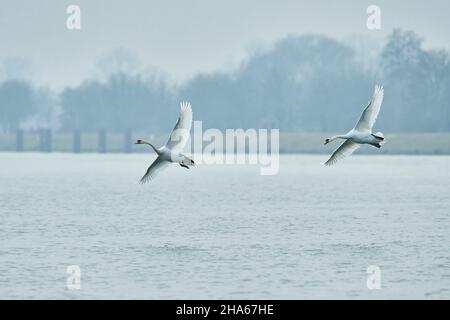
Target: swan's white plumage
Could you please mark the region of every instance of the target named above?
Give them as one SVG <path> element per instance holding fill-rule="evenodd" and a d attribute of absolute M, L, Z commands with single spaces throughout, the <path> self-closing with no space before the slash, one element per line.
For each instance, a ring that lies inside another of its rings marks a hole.
<path fill-rule="evenodd" d="M 180 102 L 180 114 L 173 130 L 166 145 L 160 148 L 157 148 L 150 143 L 143 140 L 139 140 L 135 143 L 142 144 L 146 144 L 152 147 L 153 149 L 158 155 L 156 159 L 147 170 L 146 174 L 140 179 L 140 183 L 145 183 L 151 180 L 163 169 L 172 163 L 177 163 L 186 168 L 190 166 L 194 165 L 194 161 L 183 154 L 182 150 L 185 146 L 189 138 L 192 121 L 193 118 L 191 106 L 189 102 Z"/>
<path fill-rule="evenodd" d="M 346 140 L 346 141 L 341 144 L 341 145 L 332 155 L 325 163 L 325 165 L 329 166 L 334 164 L 344 157 L 351 155 L 354 151 L 360 147 L 360 145 L 351 141 L 352 140 Z"/>
<path fill-rule="evenodd" d="M 343 158 L 350 155 L 363 144 L 369 144 L 378 148 L 380 148 L 385 141 L 384 136 L 380 131 L 375 134 L 372 134 L 372 129 L 375 123 L 379 113 L 381 105 L 383 101 L 384 93 L 383 87 L 377 85 L 375 88 L 372 99 L 364 110 L 359 120 L 354 129 L 350 130 L 347 134 L 334 136 L 326 140 L 325 144 L 326 144 L 336 139 L 344 139 L 346 140 L 332 155 L 325 163 L 325 165 L 329 166 L 334 164 Z"/>
<path fill-rule="evenodd" d="M 167 149 L 180 150 L 184 148 L 188 140 L 191 128 L 192 120 L 193 116 L 192 115 L 192 110 L 191 106 L 189 102 L 180 102 L 180 114 L 173 130 L 166 144 Z"/>
<path fill-rule="evenodd" d="M 371 132 L 371 131 L 379 113 L 380 109 L 383 99 L 384 95 L 384 91 L 383 87 L 376 85 L 372 99 L 364 110 L 356 126 L 355 125 L 355 130 L 362 132 Z"/>
<path fill-rule="evenodd" d="M 144 176 L 140 179 L 140 183 L 145 183 L 151 180 L 156 177 L 156 175 L 170 164 L 170 162 L 161 158 L 161 156 L 158 156 L 155 160 L 150 166 Z"/>

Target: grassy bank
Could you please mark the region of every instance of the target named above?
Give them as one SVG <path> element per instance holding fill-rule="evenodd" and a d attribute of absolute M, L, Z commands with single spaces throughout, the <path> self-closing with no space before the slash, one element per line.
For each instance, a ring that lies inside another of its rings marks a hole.
<path fill-rule="evenodd" d="M 366 146 L 357 152 L 361 153 L 405 154 L 423 154 L 450 155 L 450 133 L 402 134 L 386 134 L 386 144 L 379 150 L 370 146 Z M 337 141 L 326 146 L 323 145 L 324 139 L 329 136 L 333 135 L 333 133 L 280 133 L 280 153 L 329 153 L 337 147 L 341 142 Z M 123 133 L 108 133 L 107 138 L 107 152 L 119 153 L 124 152 L 126 143 L 132 144 L 135 139 L 142 138 L 151 140 L 157 145 L 161 145 L 165 143 L 167 138 L 167 134 L 156 135 L 140 134 L 137 133 L 133 134 L 131 141 L 125 141 L 125 137 Z M 52 138 L 52 150 L 55 152 L 73 152 L 73 135 L 69 133 L 53 133 Z M 99 150 L 98 133 L 83 133 L 81 136 L 81 152 L 96 152 Z M 24 151 L 39 152 L 39 135 L 36 133 L 29 132 L 24 134 L 23 145 Z M 0 151 L 16 151 L 16 134 L 0 134 Z M 132 152 L 142 152 L 149 151 L 140 146 L 132 145 Z"/>

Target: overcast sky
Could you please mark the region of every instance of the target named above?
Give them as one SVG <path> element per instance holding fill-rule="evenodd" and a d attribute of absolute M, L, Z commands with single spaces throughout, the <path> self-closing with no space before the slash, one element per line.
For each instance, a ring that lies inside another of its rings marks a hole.
<path fill-rule="evenodd" d="M 393 28 L 411 29 L 424 37 L 426 46 L 450 48 L 450 0 L 418 0 L 414 1 L 398 0 L 307 0 L 126 0 L 38 0 L 0 0 L 0 67 L 6 60 L 8 67 L 0 68 L 0 79 L 10 76 L 21 76 L 57 88 L 66 85 L 74 85 L 87 78 L 92 78 L 108 67 L 98 63 L 113 52 L 119 51 L 131 65 L 156 70 L 168 76 L 174 81 L 181 82 L 198 73 L 234 68 L 250 52 L 256 48 L 266 47 L 289 34 L 302 34 L 309 33 L 324 34 L 345 40 L 357 38 L 380 42 Z M 66 7 L 72 3 L 81 7 L 81 30 L 67 30 L 66 25 Z M 368 30 L 366 26 L 367 15 L 366 10 L 371 3 L 381 7 L 381 31 Z"/>

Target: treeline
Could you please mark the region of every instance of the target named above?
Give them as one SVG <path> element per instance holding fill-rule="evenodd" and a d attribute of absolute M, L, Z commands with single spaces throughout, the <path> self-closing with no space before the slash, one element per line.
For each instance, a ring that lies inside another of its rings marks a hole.
<path fill-rule="evenodd" d="M 17 130 L 20 126 L 43 127 L 56 127 L 59 122 L 55 94 L 46 88 L 36 87 L 26 81 L 13 79 L 11 80 L 6 80 L 0 83 L 0 132 L 11 132 Z"/>
<path fill-rule="evenodd" d="M 63 130 L 78 128 L 87 131 L 93 131 L 103 128 L 114 131 L 120 131 L 128 128 L 155 133 L 170 131 L 178 111 L 178 101 L 190 100 L 194 109 L 194 119 L 202 119 L 204 127 L 227 128 L 279 128 L 284 131 L 320 132 L 348 130 L 356 121 L 371 95 L 375 84 L 379 83 L 385 86 L 385 99 L 376 129 L 388 132 L 435 132 L 450 131 L 450 54 L 443 50 L 424 50 L 422 39 L 410 31 L 395 30 L 388 36 L 382 49 L 369 66 L 358 58 L 352 46 L 323 36 L 292 36 L 275 43 L 272 48 L 252 54 L 237 70 L 198 75 L 181 86 L 175 87 L 163 79 L 122 72 L 111 74 L 105 81 L 95 80 L 87 81 L 75 87 L 68 87 L 57 94 L 19 80 L 5 80 L 0 85 L 0 127 L 6 132 L 25 125 L 45 126 Z"/>

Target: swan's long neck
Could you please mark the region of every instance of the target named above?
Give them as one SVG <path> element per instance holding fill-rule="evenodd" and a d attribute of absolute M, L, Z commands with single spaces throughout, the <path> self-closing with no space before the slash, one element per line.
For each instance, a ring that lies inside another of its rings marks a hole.
<path fill-rule="evenodd" d="M 350 137 L 347 134 L 345 135 L 336 135 L 329 138 L 329 142 L 333 141 L 337 139 L 347 139 Z"/>
<path fill-rule="evenodd" d="M 159 155 L 161 154 L 160 150 L 159 150 L 152 144 L 146 141 L 142 141 L 143 144 L 146 144 L 152 147 L 155 152 Z"/>

